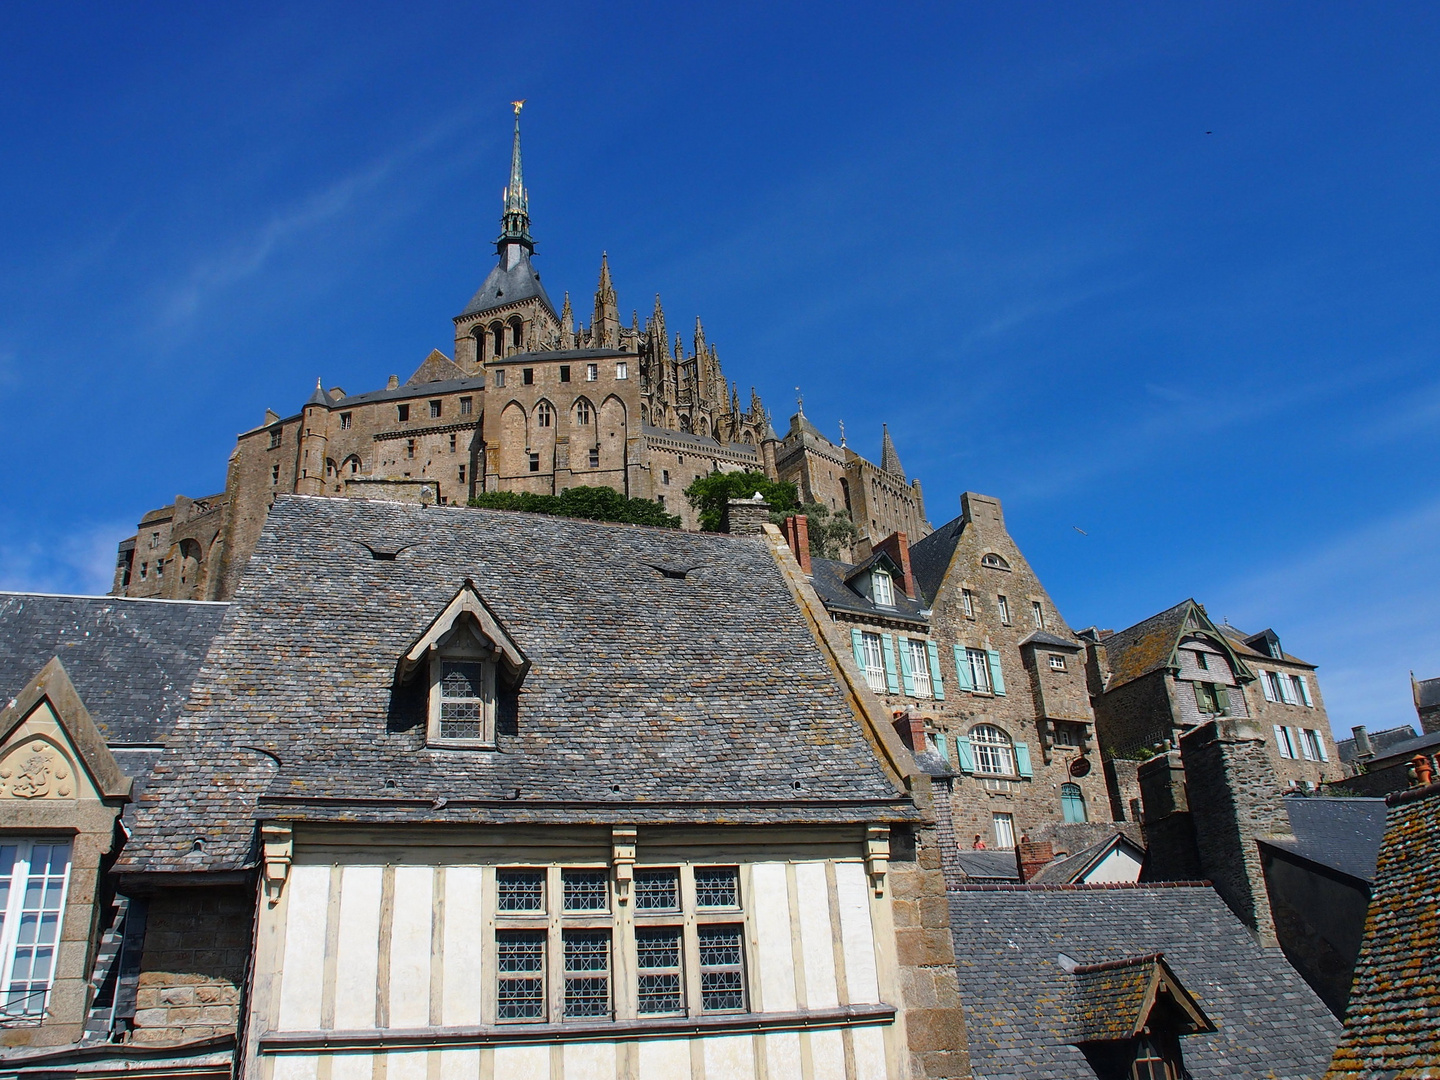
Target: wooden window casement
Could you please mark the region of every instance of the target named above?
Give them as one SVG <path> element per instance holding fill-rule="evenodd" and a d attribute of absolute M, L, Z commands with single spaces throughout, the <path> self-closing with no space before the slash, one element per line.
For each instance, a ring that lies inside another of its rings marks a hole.
<path fill-rule="evenodd" d="M 71 860 L 71 843 L 47 839 L 26 839 L 0 844 L 0 938 L 0 1020 L 38 1019 L 45 1014 L 55 973 Z"/>

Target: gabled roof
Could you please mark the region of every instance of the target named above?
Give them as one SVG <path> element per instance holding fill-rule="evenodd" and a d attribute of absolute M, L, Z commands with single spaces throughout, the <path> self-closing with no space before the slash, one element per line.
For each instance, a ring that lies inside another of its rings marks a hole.
<path fill-rule="evenodd" d="M 895 604 L 891 606 L 877 606 L 850 585 L 850 581 L 876 560 L 875 555 L 861 567 L 835 560 L 811 558 L 811 583 L 821 601 L 829 611 L 879 619 L 898 619 L 922 625 L 928 625 L 929 616 L 923 602 L 906 596 L 903 591 L 899 569 L 884 553 L 875 553 L 892 566 L 896 582 L 894 593 Z"/>
<path fill-rule="evenodd" d="M 944 524 L 910 547 L 911 568 L 919 590 L 928 601 L 933 604 L 966 523 L 961 515 Z"/>
<path fill-rule="evenodd" d="M 1326 1079 L 1383 1080 L 1440 1076 L 1440 973 L 1434 960 L 1440 919 L 1435 898 L 1440 894 L 1440 783 L 1389 795 L 1388 823 L 1379 856 L 1363 940 L 1345 1018 L 1345 1028 Z"/>
<path fill-rule="evenodd" d="M 1039 870 L 1031 880 L 1035 882 L 1055 884 L 1084 882 L 1088 874 L 1115 851 L 1123 849 L 1139 862 L 1143 862 L 1145 849 L 1131 840 L 1122 832 L 1117 831 L 1096 842 L 1069 855 L 1055 860 Z"/>
<path fill-rule="evenodd" d="M 1228 653 L 1239 679 L 1248 680 L 1254 677 L 1236 649 L 1237 642 L 1214 625 L 1197 602 L 1189 599 L 1103 639 L 1100 644 L 1105 651 L 1111 676 L 1105 689 L 1110 690 L 1161 669 L 1177 670 L 1179 666 L 1177 652 L 1181 640 L 1188 635 L 1198 633 L 1208 638 L 1218 647 Z"/>
<path fill-rule="evenodd" d="M 522 252 L 514 264 L 507 270 L 502 261 L 491 270 L 483 283 L 457 318 L 465 318 L 527 300 L 539 299 L 550 313 L 558 320 L 553 306 L 544 289 L 527 253 Z"/>
<path fill-rule="evenodd" d="M 42 702 L 49 702 L 50 709 L 102 798 L 109 800 L 129 799 L 133 783 L 111 753 L 59 659 L 53 658 L 0 713 L 0 744 L 4 744 Z"/>
<path fill-rule="evenodd" d="M 1018 643 L 1022 647 L 1028 645 L 1042 645 L 1047 647 L 1064 649 L 1077 652 L 1081 651 L 1083 647 L 1078 641 L 1061 637 L 1051 632 L 1044 630 L 1036 630 L 1027 636 Z"/>
<path fill-rule="evenodd" d="M 500 653 L 500 661 L 512 681 L 518 683 L 529 669 L 530 660 L 504 627 L 499 618 L 479 594 L 472 580 L 468 577 L 452 599 L 404 653 L 397 666 L 397 683 L 405 681 L 414 670 L 422 664 L 428 651 L 437 646 L 465 615 L 473 618 L 483 635 Z"/>
<path fill-rule="evenodd" d="M 1160 952 L 1156 952 L 1091 964 L 1077 964 L 1066 955 L 1059 959 L 1060 966 L 1073 976 L 1069 1005 L 1069 1038 L 1072 1043 L 1106 1042 L 1132 1039 L 1143 1032 L 1158 1004 L 1168 1006 L 1169 1018 L 1177 1033 L 1186 1035 L 1215 1031 L 1215 1026 L 1192 995 L 1181 983 Z"/>
<path fill-rule="evenodd" d="M 1262 949 L 1214 891 L 1203 885 L 1133 886 L 978 886 L 950 892 L 951 924 L 972 1069 L 977 1077 L 1065 1080 L 1094 1075 L 1075 1041 L 1074 977 L 1057 960 L 1062 952 L 1084 966 L 1160 952 L 1176 980 L 1190 991 L 1216 1030 L 1182 1038 L 1184 1062 L 1195 1080 L 1233 1080 L 1255 1077 L 1313 1080 L 1322 1074 L 1340 1027 L 1327 1008 L 1276 949 Z"/>
<path fill-rule="evenodd" d="M 110 743 L 154 743 L 170 728 L 181 711 L 209 647 L 230 605 L 223 603 L 12 593 L 0 593 L 0 703 L 12 699 L 53 657 L 60 657 L 67 675 L 98 729 Z"/>
<path fill-rule="evenodd" d="M 445 354 L 435 348 L 426 358 L 416 370 L 406 381 L 405 385 L 411 386 L 464 379 L 466 375 L 465 371 Z"/>
<path fill-rule="evenodd" d="M 694 533 L 489 510 L 283 495 L 274 504 L 226 625 L 186 713 L 137 808 L 121 870 L 236 869 L 252 860 L 253 816 L 374 823 L 747 823 L 911 820 L 917 809 L 885 771 L 763 539 Z M 430 749 L 425 744 L 425 696 L 393 685 L 397 662 L 425 636 L 466 577 L 532 665 L 518 691 L 503 692 L 497 704 L 497 751 Z M 208 837 L 203 857 L 182 858 L 201 835 Z M 685 565 L 683 579 L 655 567 Z"/>
<path fill-rule="evenodd" d="M 1383 798 L 1350 797 L 1294 796 L 1283 800 L 1294 839 L 1266 838 L 1260 843 L 1367 883 L 1373 881 L 1378 851 L 1385 831 L 1386 806 Z"/>
<path fill-rule="evenodd" d="M 1275 657 L 1268 651 L 1268 639 L 1272 638 L 1279 643 L 1278 635 L 1268 628 L 1258 634 L 1248 634 L 1226 623 L 1222 623 L 1218 627 L 1240 656 L 1257 658 L 1263 661 L 1280 662 L 1314 668 L 1314 665 L 1290 654 L 1281 648 L 1281 657 Z M 1260 648 L 1259 643 L 1265 643 L 1267 648 Z"/>

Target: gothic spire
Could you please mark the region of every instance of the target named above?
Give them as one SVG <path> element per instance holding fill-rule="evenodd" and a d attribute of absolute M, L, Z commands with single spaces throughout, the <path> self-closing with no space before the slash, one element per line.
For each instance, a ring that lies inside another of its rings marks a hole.
<path fill-rule="evenodd" d="M 507 245 L 515 244 L 523 246 L 528 252 L 533 252 L 534 244 L 529 232 L 528 197 L 523 181 L 520 133 L 520 113 L 524 103 L 523 99 L 513 103 L 515 123 L 510 181 L 504 192 L 504 212 L 502 218 L 502 232 L 497 242 L 497 251 L 503 253 Z"/>
<path fill-rule="evenodd" d="M 608 265 L 608 254 L 602 251 L 602 265 L 596 294 L 593 319 L 591 329 L 592 338 L 591 347 L 615 347 L 619 340 L 619 320 L 617 302 Z"/>
<path fill-rule="evenodd" d="M 880 464 L 881 470 L 903 480 L 906 476 L 899 460 L 898 455 L 888 430 L 888 425 L 882 425 L 883 434 L 881 462 Z"/>

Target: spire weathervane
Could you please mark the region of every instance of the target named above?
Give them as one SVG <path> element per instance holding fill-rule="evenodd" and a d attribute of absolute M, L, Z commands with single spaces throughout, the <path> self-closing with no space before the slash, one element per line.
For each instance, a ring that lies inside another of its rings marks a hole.
<path fill-rule="evenodd" d="M 798 385 L 796 388 L 797 398 L 796 397 L 797 405 L 797 410 L 799 414 L 803 416 L 803 397 L 801 394 L 801 389 Z"/>
<path fill-rule="evenodd" d="M 515 118 L 510 181 L 504 192 L 504 210 L 502 218 L 502 232 L 497 242 L 497 250 L 503 254 L 507 245 L 521 245 L 528 251 L 533 252 L 534 244 L 529 232 L 528 194 L 524 188 L 520 136 L 520 113 L 526 99 L 511 102 Z"/>

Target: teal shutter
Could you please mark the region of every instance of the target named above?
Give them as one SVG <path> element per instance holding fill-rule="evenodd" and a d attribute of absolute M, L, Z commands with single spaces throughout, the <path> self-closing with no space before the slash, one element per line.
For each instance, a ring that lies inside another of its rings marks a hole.
<path fill-rule="evenodd" d="M 899 643 L 899 652 L 900 670 L 904 692 L 908 696 L 915 696 L 915 686 L 911 662 L 909 644 L 908 639 L 900 638 Z"/>
<path fill-rule="evenodd" d="M 1006 694 L 999 651 L 994 650 L 988 650 L 987 655 L 992 678 L 992 687 L 995 694 L 1002 697 Z"/>
<path fill-rule="evenodd" d="M 851 628 L 852 645 L 855 662 L 862 676 L 865 674 L 866 665 L 865 661 L 862 632 L 859 628 Z"/>
<path fill-rule="evenodd" d="M 1015 742 L 1014 747 L 1018 775 L 1023 778 L 1033 778 L 1033 772 L 1028 744 L 1023 742 Z"/>
<path fill-rule="evenodd" d="M 1270 680 L 1270 674 L 1262 670 L 1260 673 L 1260 681 L 1262 686 L 1262 690 L 1265 700 L 1272 702 L 1277 701 L 1276 696 Z"/>
<path fill-rule="evenodd" d="M 950 759 L 948 747 L 948 735 L 943 732 L 935 732 L 933 736 L 940 756 L 948 763 Z"/>
<path fill-rule="evenodd" d="M 940 701 L 945 699 L 942 675 L 939 659 L 938 648 L 934 641 L 926 641 L 929 668 L 931 677 L 932 693 L 935 700 Z"/>
<path fill-rule="evenodd" d="M 1313 707 L 1313 702 L 1307 680 L 1302 674 L 1296 677 L 1300 689 L 1303 702 L 1306 707 Z"/>
<path fill-rule="evenodd" d="M 897 676 L 893 636 L 889 634 L 882 634 L 883 651 L 883 661 L 888 692 L 892 694 L 899 694 L 899 682 Z"/>
<path fill-rule="evenodd" d="M 958 645 L 952 646 L 957 674 L 957 686 L 963 691 L 973 691 L 973 685 L 967 657 L 963 648 Z"/>
<path fill-rule="evenodd" d="M 975 769 L 974 760 L 969 737 L 964 735 L 957 735 L 955 739 L 956 749 L 956 756 L 959 767 L 964 773 L 973 773 Z"/>

